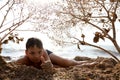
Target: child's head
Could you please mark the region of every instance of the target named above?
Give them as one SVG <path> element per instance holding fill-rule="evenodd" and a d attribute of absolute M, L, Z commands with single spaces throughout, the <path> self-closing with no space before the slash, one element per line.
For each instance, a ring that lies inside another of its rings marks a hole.
<path fill-rule="evenodd" d="M 40 62 L 41 55 L 42 57 L 43 55 L 43 45 L 41 40 L 36 38 L 29 38 L 26 43 L 26 55 L 32 62 L 36 63 Z"/>
<path fill-rule="evenodd" d="M 39 48 L 43 48 L 43 45 L 41 40 L 37 38 L 32 38 L 34 37 L 30 38 L 29 38 L 26 43 L 26 50 L 30 48 L 30 47 L 34 47 L 35 46 Z"/>

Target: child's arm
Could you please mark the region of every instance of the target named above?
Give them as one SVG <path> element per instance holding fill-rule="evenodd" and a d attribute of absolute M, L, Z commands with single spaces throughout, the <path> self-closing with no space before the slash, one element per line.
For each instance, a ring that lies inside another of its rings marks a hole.
<path fill-rule="evenodd" d="M 43 56 L 41 56 L 41 60 L 42 62 L 41 67 L 45 69 L 48 69 L 53 68 L 53 64 L 52 64 L 50 59 L 46 51 L 44 49 Z"/>
<path fill-rule="evenodd" d="M 44 50 L 43 55 L 43 56 L 45 60 L 46 61 L 50 61 L 51 62 L 50 58 L 46 50 Z"/>

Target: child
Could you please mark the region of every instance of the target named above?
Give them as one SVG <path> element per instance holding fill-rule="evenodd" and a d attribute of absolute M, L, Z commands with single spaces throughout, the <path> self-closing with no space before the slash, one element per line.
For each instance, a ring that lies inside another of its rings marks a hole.
<path fill-rule="evenodd" d="M 60 67 L 65 67 L 79 65 L 83 63 L 83 62 L 76 61 L 72 60 L 65 59 L 54 54 L 50 51 L 49 50 L 45 50 L 43 47 L 42 41 L 36 38 L 29 38 L 26 44 L 26 49 L 25 51 L 26 55 L 22 58 L 16 61 L 17 64 L 22 65 L 33 66 L 39 69 L 42 68 L 50 68 L 55 67 L 55 65 L 59 66 Z"/>

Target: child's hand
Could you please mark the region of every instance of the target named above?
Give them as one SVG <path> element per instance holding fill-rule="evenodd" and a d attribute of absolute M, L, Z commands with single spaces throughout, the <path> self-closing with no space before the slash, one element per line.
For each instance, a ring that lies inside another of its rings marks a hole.
<path fill-rule="evenodd" d="M 53 67 L 53 66 L 50 60 L 45 61 L 44 57 L 42 55 L 41 58 L 42 64 L 41 65 L 42 69 L 52 69 Z"/>
<path fill-rule="evenodd" d="M 42 63 L 45 63 L 45 59 L 42 55 L 40 58 Z"/>

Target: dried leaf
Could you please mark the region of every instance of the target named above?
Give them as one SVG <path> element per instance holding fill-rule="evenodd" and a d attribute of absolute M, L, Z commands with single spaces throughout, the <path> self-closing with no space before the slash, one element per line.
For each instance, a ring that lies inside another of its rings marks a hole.
<path fill-rule="evenodd" d="M 83 45 L 85 45 L 85 42 L 83 41 L 79 42 Z"/>
<path fill-rule="evenodd" d="M 25 39 L 23 38 L 18 39 L 21 41 L 22 41 Z"/>
<path fill-rule="evenodd" d="M 93 42 L 97 43 L 98 41 L 99 43 L 99 37 L 97 37 L 95 36 L 93 40 Z"/>
<path fill-rule="evenodd" d="M 104 36 L 101 36 L 99 37 L 103 40 L 105 40 Z"/>
<path fill-rule="evenodd" d="M 85 36 L 86 35 L 82 34 L 81 37 L 84 38 Z"/>
<path fill-rule="evenodd" d="M 13 38 L 13 36 L 9 36 L 8 39 L 8 40 L 12 40 Z"/>
<path fill-rule="evenodd" d="M 113 21 L 116 21 L 117 17 L 118 18 L 116 13 L 114 12 L 112 13 L 113 19 Z"/>
<path fill-rule="evenodd" d="M 18 37 L 14 37 L 18 40 L 20 39 Z"/>
<path fill-rule="evenodd" d="M 106 37 L 106 36 L 110 30 L 110 28 L 106 29 L 107 28 L 103 28 L 104 32 L 103 31 L 104 35 L 102 36 Z"/>
<path fill-rule="evenodd" d="M 88 13 L 87 16 L 90 17 L 92 16 L 92 13 Z"/>
<path fill-rule="evenodd" d="M 98 32 L 95 32 L 95 37 L 100 37 L 98 36 L 102 33 Z"/>
<path fill-rule="evenodd" d="M 99 20 L 103 23 L 105 23 L 105 19 L 103 19 Z"/>
<path fill-rule="evenodd" d="M 110 28 L 106 29 L 104 27 L 104 30 L 107 34 L 110 30 Z"/>
<path fill-rule="evenodd" d="M 88 23 L 90 20 L 91 19 L 85 18 L 83 19 L 82 20 L 86 23 Z"/>
<path fill-rule="evenodd" d="M 11 28 L 9 28 L 9 31 L 11 31 Z"/>
<path fill-rule="evenodd" d="M 80 49 L 80 45 L 78 44 L 77 43 L 77 48 Z"/>
<path fill-rule="evenodd" d="M 16 40 L 16 43 L 19 44 L 19 40 Z"/>
<path fill-rule="evenodd" d="M 8 40 L 4 40 L 3 43 L 4 44 L 8 44 Z"/>

